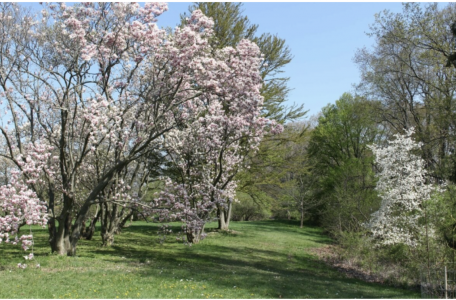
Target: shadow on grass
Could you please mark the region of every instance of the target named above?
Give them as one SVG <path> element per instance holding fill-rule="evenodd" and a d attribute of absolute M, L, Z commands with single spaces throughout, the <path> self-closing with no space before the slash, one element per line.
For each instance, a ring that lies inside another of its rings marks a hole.
<path fill-rule="evenodd" d="M 304 251 L 288 249 L 273 250 L 259 249 L 257 244 L 249 244 L 249 240 L 257 233 L 271 232 L 290 234 L 289 230 L 277 226 L 272 222 L 268 221 L 251 224 L 242 224 L 242 233 L 223 237 L 223 245 L 216 244 L 217 240 L 223 233 L 211 240 L 191 247 L 184 246 L 174 241 L 160 245 L 155 237 L 150 236 L 151 232 L 156 232 L 149 226 L 133 226 L 126 228 L 123 234 L 117 237 L 122 242 L 109 248 L 99 248 L 95 252 L 105 260 L 119 264 L 142 264 L 141 277 L 148 278 L 161 278 L 167 282 L 183 280 L 191 280 L 200 282 L 218 289 L 245 289 L 257 298 L 353 298 L 357 297 L 372 298 L 403 298 L 405 294 L 416 295 L 415 293 L 361 281 L 347 278 Z M 328 244 L 326 239 L 310 228 L 304 232 L 290 232 L 298 238 L 302 234 L 316 239 L 316 243 Z M 130 233 L 147 234 L 149 238 L 139 240 Z M 129 260 L 119 260 L 118 257 L 125 257 Z M 255 230 L 250 233 L 251 225 Z"/>
<path fill-rule="evenodd" d="M 95 264 L 102 267 L 116 265 L 115 270 L 127 270 L 135 273 L 135 278 L 145 284 L 154 283 L 156 288 L 162 282 L 171 284 L 189 281 L 197 282 L 200 286 L 205 285 L 213 291 L 230 295 L 255 298 L 393 298 L 416 297 L 416 293 L 346 278 L 335 270 L 327 266 L 315 257 L 307 253 L 307 248 L 331 243 L 330 239 L 322 235 L 320 228 L 308 227 L 301 229 L 293 222 L 264 221 L 260 222 L 233 222 L 232 232 L 220 232 L 212 230 L 215 225 L 208 226 L 211 232 L 210 236 L 199 244 L 191 247 L 185 246 L 170 237 L 164 245 L 158 243 L 157 234 L 160 224 L 148 223 L 135 223 L 123 230 L 122 234 L 116 236 L 114 245 L 106 248 L 100 247 L 99 227 L 93 240 L 80 240 L 77 252 L 81 260 L 76 260 L 74 265 L 84 267 Z M 47 230 L 37 228 L 33 233 L 40 238 L 35 239 L 37 256 L 49 254 L 50 250 L 47 240 Z M 10 259 L 21 261 L 23 253 L 18 246 L 18 250 L 1 252 L 0 260 L 6 261 Z M 180 225 L 171 223 L 171 229 L 175 232 L 180 231 Z M 225 293 L 229 290 L 246 291 L 238 294 Z M 71 261 L 63 257 L 58 257 L 63 261 Z M 86 271 L 96 273 L 98 269 Z M 64 266 L 73 266 L 68 263 Z"/>

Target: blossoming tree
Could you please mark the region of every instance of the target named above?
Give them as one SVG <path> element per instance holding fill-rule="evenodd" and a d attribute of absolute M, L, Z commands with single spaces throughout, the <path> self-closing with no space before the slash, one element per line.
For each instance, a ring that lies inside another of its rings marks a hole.
<path fill-rule="evenodd" d="M 425 169 L 425 161 L 412 152 L 419 149 L 422 143 L 416 143 L 411 136 L 414 131 L 412 127 L 404 135 L 396 134 L 394 140 L 388 141 L 387 147 L 380 147 L 374 144 L 370 146 L 375 156 L 375 160 L 380 170 L 378 176 L 377 189 L 382 200 L 380 209 L 373 214 L 368 225 L 374 237 L 380 245 L 389 245 L 401 243 L 414 247 L 418 245 L 419 240 L 423 233 L 422 226 L 419 225 L 419 219 L 423 217 L 423 202 L 430 199 L 431 193 L 436 190 L 436 186 L 432 185 Z"/>
<path fill-rule="evenodd" d="M 132 208 L 140 202 L 139 192 L 146 181 L 134 179 L 147 173 L 147 157 L 154 153 L 166 153 L 182 172 L 182 179 L 170 182 L 166 191 L 157 204 L 163 206 L 163 201 L 168 201 L 161 213 L 178 214 L 192 228 L 201 228 L 194 224 L 204 222 L 204 218 L 214 205 L 221 205 L 234 197 L 232 175 L 242 157 L 242 149 L 255 148 L 265 130 L 280 131 L 280 127 L 260 116 L 262 101 L 259 91 L 261 80 L 258 70 L 261 59 L 257 45 L 245 40 L 238 47 L 212 50 L 208 42 L 212 34 L 212 21 L 199 11 L 193 12 L 186 25 L 171 33 L 158 28 L 155 18 L 167 10 L 166 4 L 148 3 L 142 7 L 135 3 L 87 3 L 70 6 L 63 4 L 46 4 L 39 19 L 26 13 L 17 4 L 1 3 L 0 8 L 0 98 L 2 111 L 0 129 L 2 140 L 0 156 L 15 164 L 11 172 L 16 174 L 10 186 L 2 187 L 0 191 L 1 208 L 5 217 L 1 219 L 0 234 L 4 237 L 15 233 L 18 222 L 42 224 L 47 217 L 51 249 L 61 255 L 75 255 L 77 244 L 89 210 L 93 205 L 111 203 L 121 208 Z"/>

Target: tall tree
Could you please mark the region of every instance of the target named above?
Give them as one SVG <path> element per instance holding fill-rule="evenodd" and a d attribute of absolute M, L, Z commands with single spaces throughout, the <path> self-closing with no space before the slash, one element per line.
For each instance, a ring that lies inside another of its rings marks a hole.
<path fill-rule="evenodd" d="M 290 50 L 285 44 L 285 40 L 268 33 L 257 36 L 256 32 L 259 26 L 250 24 L 248 17 L 242 15 L 242 3 L 220 2 L 197 2 L 189 7 L 189 13 L 196 9 L 201 10 L 204 14 L 212 18 L 214 22 L 214 35 L 210 42 L 214 49 L 228 46 L 234 47 L 243 39 L 250 39 L 258 45 L 263 56 L 263 60 L 260 69 L 261 76 L 263 80 L 263 85 L 260 90 L 264 100 L 262 115 L 267 118 L 272 119 L 282 124 L 288 121 L 295 120 L 304 116 L 303 105 L 299 106 L 295 105 L 288 107 L 285 104 L 290 89 L 287 84 L 290 78 L 282 76 L 284 66 L 291 62 L 292 58 Z M 259 169 L 255 167 L 256 164 L 265 167 L 265 162 L 251 157 L 251 154 L 246 153 L 246 159 L 250 161 L 251 168 L 242 170 L 244 174 L 236 178 L 240 180 L 241 191 L 248 193 L 253 196 L 252 191 L 261 193 L 258 189 L 259 181 L 262 176 L 256 176 L 259 174 L 253 174 Z M 226 209 L 222 207 L 218 210 L 219 224 L 220 229 L 228 229 L 231 211 L 231 203 Z M 270 156 L 268 153 L 262 153 L 262 151 L 271 151 L 264 147 L 260 147 L 259 157 Z M 188 13 L 181 16 L 183 20 L 188 17 Z"/>
<path fill-rule="evenodd" d="M 384 126 L 390 128 L 393 135 L 411 127 L 415 127 L 417 140 L 422 143 L 421 154 L 433 176 L 456 181 L 456 158 L 454 150 L 456 146 L 456 137 L 454 133 L 456 104 L 455 98 L 456 84 L 455 69 L 446 67 L 449 55 L 452 53 L 454 45 L 450 26 L 456 18 L 456 6 L 453 2 L 440 9 L 441 3 L 426 4 L 404 3 L 402 13 L 393 13 L 386 11 L 378 14 L 369 34 L 376 39 L 373 50 L 362 49 L 357 52 L 355 59 L 360 68 L 362 80 L 357 91 L 372 100 L 379 101 L 378 114 Z"/>
<path fill-rule="evenodd" d="M 413 140 L 411 136 L 414 132 L 413 127 L 407 131 L 405 135 L 396 134 L 394 140 L 389 141 L 386 147 L 379 147 L 375 144 L 369 147 L 373 150 L 375 157 L 375 161 L 378 165 L 380 170 L 378 176 L 377 189 L 382 199 L 380 209 L 373 214 L 369 223 L 369 227 L 377 243 L 385 245 L 402 243 L 415 248 L 420 242 L 420 237 L 424 236 L 423 227 L 419 222 L 420 218 L 424 217 L 426 212 L 423 208 L 423 203 L 429 200 L 435 187 L 432 185 L 427 177 L 424 160 L 412 152 L 417 150 L 421 145 Z M 428 231 L 427 222 L 424 230 Z"/>
<path fill-rule="evenodd" d="M 315 185 L 317 178 L 312 173 L 312 160 L 308 159 L 307 153 L 312 130 L 310 122 L 289 123 L 281 135 L 283 141 L 280 145 L 278 152 L 282 157 L 281 163 L 274 171 L 279 175 L 279 180 L 269 183 L 278 187 L 278 192 L 274 196 L 278 205 L 275 209 L 279 209 L 274 214 L 280 213 L 280 209 L 285 209 L 287 218 L 291 218 L 297 211 L 300 222 L 300 227 L 303 228 L 303 223 L 309 212 L 315 209 L 321 205 L 321 199 L 315 196 L 314 190 L 311 188 Z M 286 137 L 289 140 L 285 141 Z"/>
<path fill-rule="evenodd" d="M 355 231 L 360 230 L 362 223 L 368 221 L 371 209 L 378 201 L 374 188 L 375 184 L 372 167 L 372 155 L 367 146 L 381 138 L 381 129 L 377 125 L 373 116 L 374 104 L 361 97 L 345 93 L 335 104 L 331 104 L 323 108 L 318 124 L 312 132 L 308 149 L 308 157 L 313 161 L 312 176 L 318 178 L 312 188 L 316 197 L 322 199 L 323 205 L 320 220 L 323 225 L 335 233 L 346 230 Z"/>

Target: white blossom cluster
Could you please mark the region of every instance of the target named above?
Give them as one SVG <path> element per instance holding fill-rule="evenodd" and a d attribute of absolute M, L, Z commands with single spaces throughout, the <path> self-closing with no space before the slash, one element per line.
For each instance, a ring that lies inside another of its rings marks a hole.
<path fill-rule="evenodd" d="M 419 224 L 419 220 L 423 215 L 422 205 L 424 201 L 429 200 L 432 192 L 436 190 L 436 186 L 430 183 L 426 176 L 425 161 L 412 152 L 418 149 L 423 144 L 414 142 L 411 136 L 415 130 L 411 128 L 404 135 L 396 134 L 394 140 L 389 141 L 387 146 L 382 148 L 374 144 L 370 148 L 373 152 L 375 156 L 375 160 L 378 165 L 380 170 L 378 176 L 377 189 L 382 199 L 380 209 L 371 215 L 371 219 L 367 226 L 371 231 L 374 238 L 380 245 L 389 245 L 402 243 L 414 247 L 418 246 L 419 239 L 423 230 Z"/>

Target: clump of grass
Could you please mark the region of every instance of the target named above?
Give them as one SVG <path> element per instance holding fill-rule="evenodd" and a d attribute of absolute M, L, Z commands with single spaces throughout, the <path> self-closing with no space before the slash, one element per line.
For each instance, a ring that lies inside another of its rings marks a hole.
<path fill-rule="evenodd" d="M 414 292 L 347 278 L 317 259 L 309 250 L 329 244 L 331 240 L 322 234 L 320 228 L 312 227 L 301 229 L 294 223 L 275 221 L 260 221 L 256 222 L 232 222 L 230 232 L 215 232 L 216 223 L 208 225 L 208 231 L 214 232 L 199 244 L 188 247 L 170 237 L 162 246 L 155 235 L 160 225 L 142 222 L 135 222 L 117 237 L 113 247 L 102 248 L 100 238 L 97 234 L 92 241 L 81 240 L 77 250 L 77 257 L 61 257 L 50 254 L 50 249 L 46 243 L 47 235 L 44 229 L 35 229 L 35 263 L 40 263 L 40 268 L 17 269 L 17 263 L 24 262 L 23 251 L 10 245 L 0 244 L 0 298 L 9 298 L 196 298 L 200 299 L 213 298 L 370 298 L 416 298 L 420 295 Z M 180 224 L 173 224 L 175 232 L 180 229 Z"/>

